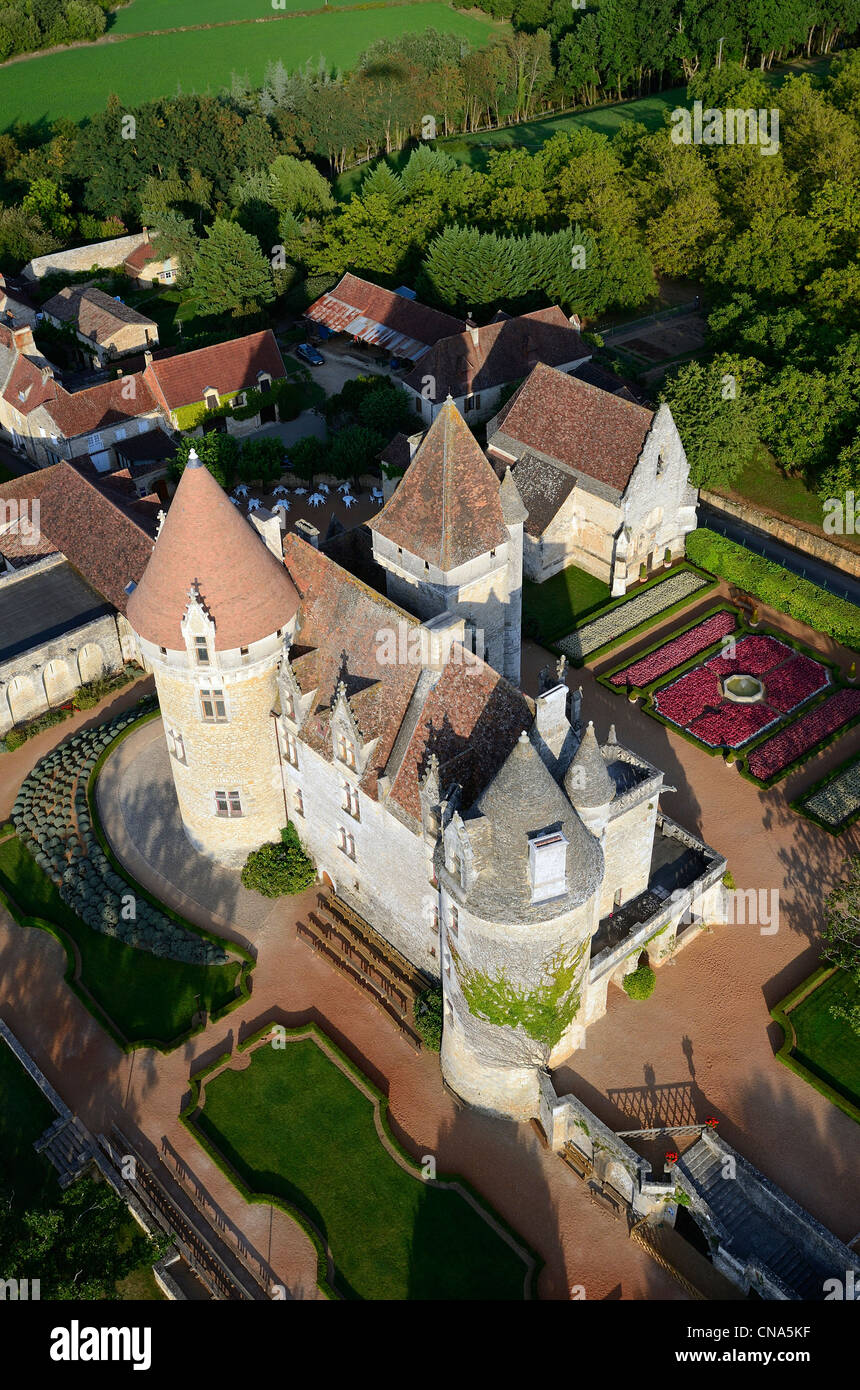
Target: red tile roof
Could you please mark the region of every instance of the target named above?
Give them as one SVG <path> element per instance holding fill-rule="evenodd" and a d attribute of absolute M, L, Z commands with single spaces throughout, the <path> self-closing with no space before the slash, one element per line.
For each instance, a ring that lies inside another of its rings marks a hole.
<path fill-rule="evenodd" d="M 220 396 L 246 389 L 255 389 L 258 384 L 258 372 L 268 373 L 274 381 L 284 378 L 287 373 L 272 330 L 265 331 L 191 351 L 167 356 L 158 354 L 144 371 L 144 378 L 163 401 L 166 409 L 171 411 L 203 401 L 203 391 L 209 387 L 214 388 Z"/>
<path fill-rule="evenodd" d="M 189 463 L 183 472 L 146 570 L 128 603 L 127 618 L 139 636 L 174 651 L 183 651 L 185 644 L 179 627 L 188 605 L 192 584 L 196 583 L 205 606 L 215 625 L 215 646 L 218 651 L 247 646 L 284 628 L 296 611 L 299 597 L 283 565 L 273 556 L 257 532 L 238 511 L 211 474 L 201 463 Z"/>
<path fill-rule="evenodd" d="M 88 583 L 121 612 L 126 612 L 128 602 L 127 585 L 140 579 L 152 553 L 152 507 L 144 503 L 135 503 L 123 496 L 120 490 L 89 481 L 71 464 L 63 462 L 0 485 L 0 498 L 40 502 L 40 529 L 56 550 L 62 552 Z"/>
<path fill-rule="evenodd" d="M 379 514 L 369 522 L 371 529 L 395 544 L 446 572 L 508 541 L 499 494 L 499 482 L 491 466 L 452 401 L 443 406 L 423 440 L 398 487 Z"/>
<path fill-rule="evenodd" d="M 58 385 L 55 399 L 46 403 L 48 411 L 65 437 L 70 438 L 127 422 L 155 411 L 158 407 L 143 374 L 130 374 L 75 393 L 69 393 Z"/>
<path fill-rule="evenodd" d="M 512 452 L 505 441 L 514 441 L 524 452 L 529 449 L 553 459 L 622 493 L 640 456 L 653 419 L 652 411 L 540 363 L 491 423 L 487 444 Z"/>
<path fill-rule="evenodd" d="M 432 379 L 434 393 L 428 398 L 435 402 L 443 401 L 448 395 L 461 396 L 504 385 L 527 375 L 538 362 L 558 367 L 590 356 L 589 349 L 558 306 L 516 317 L 499 319 L 483 327 L 465 331 L 437 342 L 405 379 L 405 384 L 423 395 L 428 377 Z"/>
<path fill-rule="evenodd" d="M 391 351 L 412 359 L 424 352 L 441 338 L 462 331 L 463 321 L 351 274 L 347 273 L 333 290 L 322 296 L 306 310 L 306 317 L 323 324 L 335 332 L 349 333 L 367 341 L 384 345 Z"/>

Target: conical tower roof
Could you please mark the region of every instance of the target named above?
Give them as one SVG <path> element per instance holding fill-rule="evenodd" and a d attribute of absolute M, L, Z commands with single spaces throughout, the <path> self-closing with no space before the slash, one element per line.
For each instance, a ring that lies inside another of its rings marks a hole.
<path fill-rule="evenodd" d="M 524 731 L 486 790 L 478 798 L 475 809 L 490 823 L 492 848 L 475 885 L 475 900 L 497 897 L 501 921 L 511 917 L 553 915 L 585 901 L 602 881 L 603 854 L 597 841 L 584 825 Z M 563 905 L 556 899 L 550 906 L 532 905 L 529 869 L 529 839 L 549 827 L 560 829 L 567 841 L 567 891 Z"/>
<path fill-rule="evenodd" d="M 369 524 L 371 529 L 403 549 L 447 572 L 507 542 L 508 538 L 496 474 L 450 397 L 440 410 L 396 490 L 380 513 Z"/>
<path fill-rule="evenodd" d="M 606 805 L 615 797 L 616 786 L 608 771 L 595 735 L 593 721 L 589 722 L 577 751 L 568 768 L 564 780 L 564 786 L 573 806 L 588 808 Z"/>
<path fill-rule="evenodd" d="M 185 645 L 180 626 L 195 584 L 202 602 L 215 625 L 215 646 L 217 651 L 246 646 L 278 631 L 295 615 L 300 598 L 284 565 L 280 564 L 192 450 L 142 577 L 129 599 L 127 619 L 139 636 L 159 646 L 182 651 Z"/>

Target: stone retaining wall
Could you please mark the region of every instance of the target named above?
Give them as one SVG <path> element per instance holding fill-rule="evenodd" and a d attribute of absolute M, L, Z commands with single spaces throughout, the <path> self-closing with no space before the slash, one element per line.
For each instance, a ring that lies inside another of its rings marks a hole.
<path fill-rule="evenodd" d="M 712 508 L 770 535 L 776 539 L 856 578 L 860 578 L 860 552 L 851 551 L 833 541 L 780 518 L 769 515 L 751 506 L 739 503 L 703 489 L 700 493 L 700 500 Z"/>

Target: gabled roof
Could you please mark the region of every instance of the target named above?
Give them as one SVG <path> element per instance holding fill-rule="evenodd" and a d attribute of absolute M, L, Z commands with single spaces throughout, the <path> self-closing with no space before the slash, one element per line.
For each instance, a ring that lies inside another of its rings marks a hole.
<path fill-rule="evenodd" d="M 345 332 L 364 341 L 381 345 L 389 351 L 414 361 L 442 337 L 461 331 L 463 321 L 356 276 L 346 273 L 333 290 L 323 295 L 306 310 L 306 317 L 327 327 L 334 332 Z"/>
<path fill-rule="evenodd" d="M 246 646 L 278 631 L 288 623 L 298 607 L 298 596 L 287 572 L 209 472 L 191 452 L 143 576 L 128 602 L 127 617 L 134 630 L 147 641 L 177 652 L 185 648 L 180 625 L 189 603 L 192 585 L 196 585 L 202 601 L 215 626 L 215 646 L 218 651 Z"/>
<path fill-rule="evenodd" d="M 156 355 L 144 370 L 144 378 L 169 412 L 202 402 L 205 388 L 214 388 L 220 396 L 258 387 L 258 373 L 269 374 L 274 381 L 285 378 L 286 370 L 272 330 L 264 331 L 188 352 L 169 355 Z"/>
<path fill-rule="evenodd" d="M 423 395 L 428 377 L 432 380 L 434 389 L 430 400 L 437 403 L 450 395 L 461 396 L 505 385 L 527 375 L 538 362 L 559 366 L 589 357 L 590 350 L 558 306 L 515 317 L 499 319 L 481 328 L 468 329 L 440 340 L 405 379 L 405 384 Z"/>
<path fill-rule="evenodd" d="M 654 412 L 540 363 L 496 416 L 488 443 L 509 451 L 511 441 L 522 451 L 531 450 L 623 493 L 640 456 L 653 420 Z M 521 485 L 515 469 L 515 481 Z"/>
<path fill-rule="evenodd" d="M 499 493 L 499 483 L 492 468 L 453 402 L 449 400 L 437 415 L 392 497 L 369 525 L 373 531 L 446 573 L 508 541 Z"/>
<path fill-rule="evenodd" d="M 156 323 L 134 309 L 95 287 L 66 287 L 44 304 L 43 312 L 59 321 L 74 324 L 78 332 L 95 343 L 101 344 L 107 342 L 122 328 L 130 325 L 153 331 L 156 340 L 158 331 Z"/>
<path fill-rule="evenodd" d="M 144 501 L 134 501 L 108 482 L 97 485 L 83 476 L 72 464 L 62 462 L 0 485 L 0 498 L 14 498 L 18 502 L 40 500 L 40 531 L 89 583 L 119 611 L 125 613 L 128 605 L 127 585 L 140 579 L 152 553 L 154 525 L 154 508 Z"/>

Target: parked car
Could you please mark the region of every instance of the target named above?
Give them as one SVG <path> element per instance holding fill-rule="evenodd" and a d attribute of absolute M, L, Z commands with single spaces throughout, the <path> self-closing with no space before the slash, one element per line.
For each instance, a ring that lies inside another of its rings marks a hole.
<path fill-rule="evenodd" d="M 311 344 L 306 342 L 297 346 L 296 350 L 296 355 L 304 360 L 312 366 L 318 366 L 324 364 L 325 359 L 321 353 Z"/>

